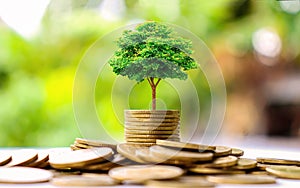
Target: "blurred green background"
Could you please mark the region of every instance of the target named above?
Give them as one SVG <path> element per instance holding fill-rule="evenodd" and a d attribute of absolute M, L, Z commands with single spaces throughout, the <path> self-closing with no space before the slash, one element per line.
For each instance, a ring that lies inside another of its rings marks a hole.
<path fill-rule="evenodd" d="M 80 132 L 77 127 L 73 112 L 72 101 L 73 82 L 77 66 L 85 52 L 98 38 L 111 31 L 127 24 L 148 20 L 161 21 L 176 24 L 189 30 L 205 41 L 216 57 L 223 72 L 228 92 L 228 102 L 223 131 L 238 134 L 256 134 L 265 133 L 261 125 L 265 123 L 263 112 L 269 98 L 264 84 L 275 80 L 279 77 L 287 77 L 292 74 L 298 73 L 300 62 L 300 4 L 299 0 L 289 1 L 225 0 L 216 0 L 212 1 L 200 0 L 66 0 L 17 1 L 2 0 L 0 6 L 0 146 L 67 146 L 74 141 L 75 137 L 81 137 Z M 105 111 L 105 102 L 101 102 L 105 97 L 110 98 L 110 93 L 100 93 L 111 86 L 111 82 L 107 79 L 96 91 L 96 100 L 102 105 L 98 112 L 105 115 L 108 123 L 111 114 Z M 205 82 L 198 89 L 200 93 L 199 100 L 204 103 L 209 100 L 210 95 Z M 159 86 L 158 95 L 164 96 L 168 95 L 169 86 L 165 83 Z M 150 98 L 150 90 L 147 86 L 142 88 Z M 129 101 L 136 99 L 134 92 Z M 170 103 L 171 108 L 175 105 Z"/>

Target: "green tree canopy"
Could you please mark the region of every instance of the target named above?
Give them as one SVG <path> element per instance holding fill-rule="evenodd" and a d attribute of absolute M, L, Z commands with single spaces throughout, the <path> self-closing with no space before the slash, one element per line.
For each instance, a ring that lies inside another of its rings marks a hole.
<path fill-rule="evenodd" d="M 118 75 L 126 76 L 130 79 L 139 82 L 147 79 L 152 89 L 152 95 L 153 103 L 152 107 L 155 111 L 156 88 L 161 79 L 170 78 L 177 78 L 182 80 L 187 79 L 187 75 L 184 71 L 197 68 L 197 64 L 194 59 L 189 55 L 193 54 L 191 41 L 181 37 L 169 27 L 163 24 L 156 22 L 149 22 L 151 21 L 140 24 L 133 30 L 128 30 L 124 31 L 121 37 L 117 41 L 118 49 L 114 54 L 114 55 L 109 61 L 109 63 L 112 67 L 114 72 Z"/>

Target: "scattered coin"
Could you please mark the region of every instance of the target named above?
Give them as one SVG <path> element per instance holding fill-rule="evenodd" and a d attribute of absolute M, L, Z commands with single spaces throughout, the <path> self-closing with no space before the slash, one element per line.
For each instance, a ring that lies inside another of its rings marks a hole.
<path fill-rule="evenodd" d="M 228 156 L 224 157 L 221 157 L 217 158 L 211 163 L 210 167 L 216 168 L 220 168 L 231 167 L 237 164 L 238 160 L 238 158 L 234 156 Z"/>
<path fill-rule="evenodd" d="M 75 168 L 80 168 L 83 166 L 91 164 L 98 162 L 104 161 L 108 158 L 113 155 L 113 152 L 111 148 L 104 147 L 102 148 L 84 149 L 75 151 L 71 151 L 58 154 L 60 155 L 51 156 L 50 154 L 50 161 L 49 159 L 50 165 L 54 168 L 58 169 Z"/>
<path fill-rule="evenodd" d="M 71 150 L 73 150 L 74 151 L 84 149 L 79 147 L 78 147 L 73 144 L 70 145 Z"/>
<path fill-rule="evenodd" d="M 227 184 L 271 184 L 276 183 L 275 177 L 263 175 L 244 174 L 239 174 L 241 175 L 228 175 L 212 176 L 208 176 L 208 181 L 216 183 Z"/>
<path fill-rule="evenodd" d="M 216 147 L 215 146 L 211 146 L 198 144 L 191 143 L 177 142 L 166 140 L 156 140 L 156 144 L 158 145 L 170 147 L 177 148 L 189 149 L 203 151 L 211 151 L 216 149 Z"/>
<path fill-rule="evenodd" d="M 231 148 L 232 149 L 231 154 L 232 155 L 237 156 L 238 157 L 243 156 L 244 152 L 243 150 L 236 148 Z"/>
<path fill-rule="evenodd" d="M 103 141 L 99 140 L 86 139 L 82 138 L 77 138 L 76 137 L 75 142 L 86 145 L 90 146 L 99 147 L 109 147 L 113 149 L 116 149 L 116 145 L 107 143 Z"/>
<path fill-rule="evenodd" d="M 38 168 L 43 168 L 41 169 L 45 168 L 49 168 L 48 167 L 50 168 L 50 164 L 49 161 L 46 162 L 41 164 L 35 167 Z"/>
<path fill-rule="evenodd" d="M 7 152 L 1 152 L 0 155 L 0 166 L 7 165 L 5 164 L 9 163 L 12 159 L 11 155 Z"/>
<path fill-rule="evenodd" d="M 83 144 L 74 142 L 74 144 L 73 145 L 78 148 L 85 149 L 90 149 L 94 147 L 92 146 Z"/>
<path fill-rule="evenodd" d="M 279 159 L 275 158 L 263 158 L 259 157 L 255 160 L 258 160 L 256 161 L 260 163 L 275 164 L 290 165 L 300 165 L 300 161 L 296 160 Z"/>
<path fill-rule="evenodd" d="M 74 171 L 74 170 L 67 171 L 63 171 L 59 170 L 60 171 L 53 169 L 51 169 L 47 171 L 50 171 L 53 175 L 53 177 L 69 176 L 72 175 L 81 175 L 82 173 L 82 172 L 78 170 Z"/>
<path fill-rule="evenodd" d="M 232 153 L 232 149 L 230 147 L 224 146 L 216 146 L 216 149 L 214 151 L 214 156 L 217 157 L 226 156 L 231 154 Z"/>
<path fill-rule="evenodd" d="M 144 164 L 149 162 L 143 160 L 143 159 L 137 156 L 136 153 L 137 150 L 145 148 L 146 147 L 139 147 L 128 144 L 122 143 L 124 144 L 118 144 L 117 146 L 117 150 L 120 154 L 133 161 Z"/>
<path fill-rule="evenodd" d="M 278 177 L 285 178 L 296 179 L 300 179 L 300 167 L 294 166 L 275 166 L 271 167 L 267 167 L 266 170 L 266 171 L 273 175 L 277 176 Z"/>
<path fill-rule="evenodd" d="M 52 177 L 53 176 L 52 173 L 46 170 L 34 168 L 26 167 L 0 167 L 0 183 L 12 183 L 16 184 L 29 183 L 36 183 L 45 182 L 49 181 Z"/>
<path fill-rule="evenodd" d="M 250 174 L 257 175 L 269 175 L 269 173 L 265 171 L 251 171 Z"/>
<path fill-rule="evenodd" d="M 127 159 L 120 154 L 115 154 L 113 159 L 109 161 L 105 161 L 101 163 L 98 163 L 84 166 L 83 168 L 82 166 L 82 170 L 95 171 L 105 171 L 110 169 L 114 167 L 122 164 L 121 162 L 125 161 Z"/>
<path fill-rule="evenodd" d="M 232 168 L 242 170 L 247 170 L 255 168 L 257 165 L 257 161 L 252 159 L 243 158 L 239 158 L 237 162 L 237 165 Z"/>
<path fill-rule="evenodd" d="M 193 167 L 189 169 L 189 171 L 194 173 L 206 175 L 211 175 L 228 174 L 245 174 L 245 171 L 239 170 L 223 169 L 210 168 L 204 167 L 199 167 L 195 166 L 197 167 Z"/>
<path fill-rule="evenodd" d="M 161 158 L 156 157 L 152 155 L 151 155 L 149 147 L 142 147 L 144 148 L 139 148 L 139 149 L 135 151 L 135 154 L 136 156 L 144 161 L 151 163 L 163 163 L 165 160 Z"/>
<path fill-rule="evenodd" d="M 150 151 L 153 156 L 160 157 L 164 159 L 182 160 L 197 161 L 208 161 L 212 160 L 213 156 L 213 154 L 211 153 L 204 153 L 185 151 L 181 151 L 160 146 L 156 145 L 150 147 Z"/>
<path fill-rule="evenodd" d="M 37 159 L 38 157 L 38 152 L 36 150 L 30 149 L 20 149 L 22 150 L 18 150 L 12 151 L 12 159 L 6 166 L 12 167 L 13 166 L 25 166 L 31 163 Z"/>
<path fill-rule="evenodd" d="M 175 178 L 181 176 L 184 172 L 181 168 L 173 166 L 161 165 L 133 165 L 131 166 L 119 167 L 111 169 L 109 172 L 109 176 L 115 179 L 123 181 L 124 180 L 144 180 L 163 179 L 168 179 Z"/>
<path fill-rule="evenodd" d="M 119 181 L 116 180 L 112 178 L 106 174 L 99 174 L 91 176 L 92 175 L 86 175 L 82 174 L 84 175 L 72 175 L 57 177 L 53 179 L 52 179 L 51 183 L 54 185 L 59 186 L 110 186 L 119 184 Z"/>
<path fill-rule="evenodd" d="M 267 169 L 265 168 L 271 167 L 275 167 L 273 166 L 278 167 L 276 166 L 282 167 L 286 167 L 297 166 L 295 165 L 287 165 L 273 164 L 267 164 L 257 163 L 257 167 L 260 171 L 261 170 L 265 171 Z"/>
<path fill-rule="evenodd" d="M 115 167 L 120 166 L 120 165 L 113 163 L 109 161 L 105 162 L 84 166 L 80 169 L 86 171 L 106 171 L 110 170 L 110 169 Z"/>
<path fill-rule="evenodd" d="M 25 166 L 30 167 L 37 167 L 43 164 L 43 163 L 47 163 L 48 159 L 49 161 L 49 156 L 48 152 L 44 151 L 44 152 L 39 151 L 38 154 L 38 158 L 34 161 L 33 162 L 28 164 L 28 165 Z"/>
<path fill-rule="evenodd" d="M 175 160 L 163 158 L 155 156 L 152 155 L 150 151 L 149 147 L 144 147 L 146 148 L 140 148 L 137 150 L 136 151 L 136 155 L 143 160 L 153 164 L 163 164 L 172 165 L 183 166 L 187 166 L 192 164 L 192 161 Z"/>
<path fill-rule="evenodd" d="M 180 188 L 190 188 L 211 187 L 215 187 L 215 184 L 206 180 L 206 178 L 197 176 L 183 176 L 173 180 L 162 180 L 164 181 L 158 180 L 151 180 L 146 182 L 147 187 L 153 187 L 157 188 L 161 187 Z"/>

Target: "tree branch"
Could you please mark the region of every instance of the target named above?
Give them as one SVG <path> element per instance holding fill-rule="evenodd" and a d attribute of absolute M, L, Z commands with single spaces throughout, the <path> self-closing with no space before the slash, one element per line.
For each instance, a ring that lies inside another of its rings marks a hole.
<path fill-rule="evenodd" d="M 157 86 L 161 80 L 161 78 L 159 78 L 155 84 L 155 86 Z"/>
<path fill-rule="evenodd" d="M 152 86 L 152 84 L 150 80 L 151 79 L 147 77 L 147 79 L 150 85 Z"/>
<path fill-rule="evenodd" d="M 151 85 L 154 86 L 155 86 L 154 79 L 153 77 L 150 77 Z"/>

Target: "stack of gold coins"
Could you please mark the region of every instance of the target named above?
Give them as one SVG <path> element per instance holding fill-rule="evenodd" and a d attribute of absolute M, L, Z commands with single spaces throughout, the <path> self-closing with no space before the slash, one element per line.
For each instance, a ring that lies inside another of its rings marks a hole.
<path fill-rule="evenodd" d="M 134 144 L 144 146 L 151 146 L 156 144 L 156 140 L 159 139 L 176 141 L 180 141 L 180 115 L 179 111 L 175 110 L 125 110 L 125 138 L 126 142 L 130 144 Z"/>

